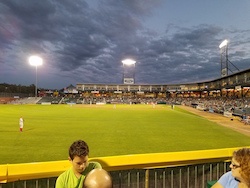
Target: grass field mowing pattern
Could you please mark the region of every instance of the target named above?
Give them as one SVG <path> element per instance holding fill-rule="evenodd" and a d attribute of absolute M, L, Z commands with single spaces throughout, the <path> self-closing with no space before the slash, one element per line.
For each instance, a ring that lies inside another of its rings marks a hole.
<path fill-rule="evenodd" d="M 90 145 L 90 157 L 94 157 L 120 155 L 148 153 L 210 149 L 234 147 L 248 146 L 250 142 L 250 138 L 244 135 L 216 124 L 201 117 L 181 109 L 176 106 L 174 110 L 168 105 L 156 105 L 154 109 L 151 105 L 116 105 L 115 109 L 113 105 L 52 105 L 0 105 L 0 136 L 1 140 L 0 151 L 0 164 L 62 160 L 66 160 L 68 155 L 68 148 L 71 143 L 78 139 L 83 139 Z M 20 116 L 24 116 L 24 132 L 19 132 L 19 128 L 18 121 Z"/>

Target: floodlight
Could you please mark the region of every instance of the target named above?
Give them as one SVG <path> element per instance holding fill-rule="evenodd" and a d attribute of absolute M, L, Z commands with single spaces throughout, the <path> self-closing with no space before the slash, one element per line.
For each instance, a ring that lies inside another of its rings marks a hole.
<path fill-rule="evenodd" d="M 126 60 L 122 60 L 122 63 L 126 65 L 132 65 L 136 63 L 137 62 L 131 59 L 124 59 Z"/>
<path fill-rule="evenodd" d="M 123 66 L 123 83 L 126 84 L 134 84 L 135 82 L 135 67 L 136 61 L 131 59 L 124 59 L 126 60 L 122 60 Z"/>
<path fill-rule="evenodd" d="M 219 46 L 221 55 L 221 76 L 223 77 L 228 75 L 228 70 L 230 70 L 233 74 L 233 72 L 229 67 L 229 65 L 231 65 L 239 71 L 240 71 L 233 63 L 229 61 L 228 54 L 228 45 L 229 41 L 228 40 L 224 40 Z"/>
<path fill-rule="evenodd" d="M 35 96 L 37 99 L 37 67 L 41 65 L 43 64 L 43 62 L 42 58 L 41 58 L 37 56 L 31 56 L 30 58 L 29 56 L 29 61 L 30 65 L 35 66 L 36 68 L 36 77 L 35 92 Z"/>
<path fill-rule="evenodd" d="M 219 48 L 224 48 L 222 47 L 227 46 L 228 42 L 228 40 L 224 40 L 219 46 Z"/>

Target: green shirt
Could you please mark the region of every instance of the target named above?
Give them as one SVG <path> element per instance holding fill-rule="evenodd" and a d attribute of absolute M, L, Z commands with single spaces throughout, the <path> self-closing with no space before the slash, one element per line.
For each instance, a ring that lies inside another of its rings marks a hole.
<path fill-rule="evenodd" d="M 74 173 L 72 167 L 64 172 L 58 177 L 56 181 L 56 185 L 55 188 L 82 188 L 83 186 L 83 180 L 84 180 L 86 175 L 92 170 L 98 168 L 102 168 L 100 164 L 101 163 L 95 162 L 89 162 L 89 164 L 86 168 L 82 174 L 80 178 L 77 178 Z"/>

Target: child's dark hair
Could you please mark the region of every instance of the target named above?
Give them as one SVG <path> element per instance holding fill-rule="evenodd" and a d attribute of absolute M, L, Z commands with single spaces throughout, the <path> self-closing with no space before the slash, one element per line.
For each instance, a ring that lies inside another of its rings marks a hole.
<path fill-rule="evenodd" d="M 87 143 L 82 140 L 78 140 L 74 142 L 73 142 L 69 149 L 69 156 L 71 159 L 72 160 L 73 160 L 75 156 L 80 156 L 78 157 L 84 156 L 88 156 L 89 154 L 89 148 L 87 144 Z"/>

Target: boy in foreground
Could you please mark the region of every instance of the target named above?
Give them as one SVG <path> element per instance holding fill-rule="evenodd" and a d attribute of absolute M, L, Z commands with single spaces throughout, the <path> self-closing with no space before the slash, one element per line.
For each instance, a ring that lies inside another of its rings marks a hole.
<path fill-rule="evenodd" d="M 89 148 L 87 144 L 87 143 L 82 140 L 77 140 L 70 146 L 69 151 L 69 158 L 68 158 L 72 165 L 72 167 L 61 174 L 57 179 L 55 188 L 82 188 L 83 186 L 83 181 L 85 177 L 91 170 L 95 169 L 102 168 L 100 164 L 97 162 L 88 162 Z"/>

